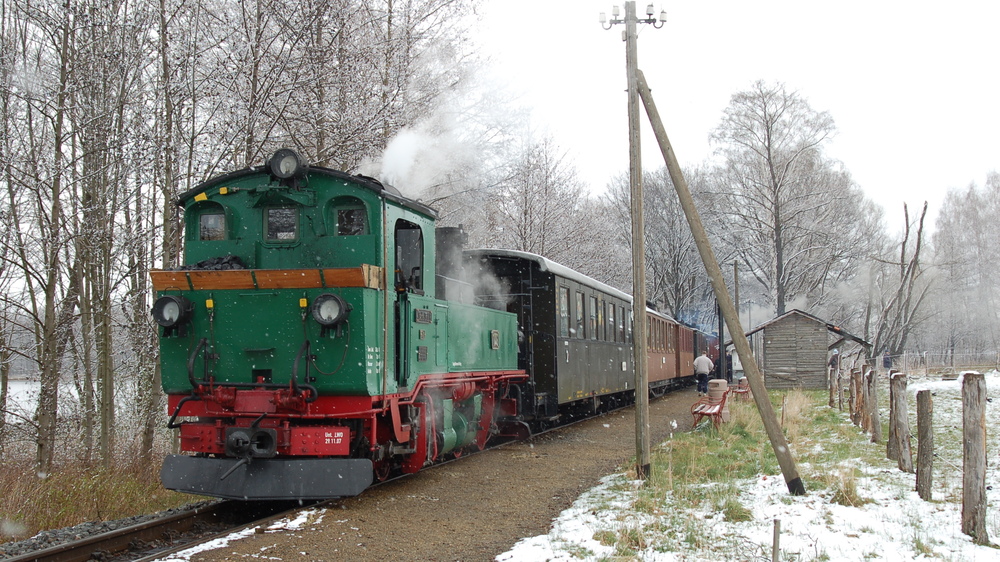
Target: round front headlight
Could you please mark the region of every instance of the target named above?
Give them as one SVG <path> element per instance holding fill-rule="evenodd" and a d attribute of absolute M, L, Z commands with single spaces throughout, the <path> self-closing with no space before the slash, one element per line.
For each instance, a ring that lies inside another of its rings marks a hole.
<path fill-rule="evenodd" d="M 312 314 L 315 320 L 320 324 L 326 327 L 333 326 L 338 324 L 345 319 L 350 309 L 346 302 L 339 296 L 327 293 L 319 295 L 313 302 L 312 309 Z"/>
<path fill-rule="evenodd" d="M 295 151 L 285 148 L 275 152 L 268 163 L 271 174 L 277 178 L 282 179 L 286 179 L 297 175 L 303 167 L 303 163 L 301 158 Z"/>
<path fill-rule="evenodd" d="M 171 328 L 190 320 L 193 309 L 193 304 L 187 299 L 181 296 L 169 295 L 160 298 L 155 302 L 151 312 L 156 322 L 160 325 L 167 328 Z"/>

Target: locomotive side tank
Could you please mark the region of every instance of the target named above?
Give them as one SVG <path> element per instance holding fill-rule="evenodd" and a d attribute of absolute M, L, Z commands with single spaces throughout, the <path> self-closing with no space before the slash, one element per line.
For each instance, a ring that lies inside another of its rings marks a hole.
<path fill-rule="evenodd" d="M 520 415 L 507 387 L 527 377 L 518 367 L 516 315 L 442 297 L 445 276 L 436 271 L 435 212 L 373 179 L 309 166 L 295 152 L 283 148 L 264 165 L 211 179 L 178 198 L 184 213 L 185 266 L 179 270 L 151 272 L 157 298 L 152 313 L 159 326 L 162 386 L 169 399 L 170 427 L 178 429 L 182 454 L 167 457 L 160 475 L 166 488 L 204 495 L 243 499 L 310 499 L 357 495 L 374 481 L 395 472 L 414 472 L 426 465 L 487 444 L 503 420 Z"/>

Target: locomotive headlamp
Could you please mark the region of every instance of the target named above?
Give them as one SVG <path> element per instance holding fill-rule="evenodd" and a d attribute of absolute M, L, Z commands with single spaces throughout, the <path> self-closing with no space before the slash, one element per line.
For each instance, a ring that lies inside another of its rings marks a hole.
<path fill-rule="evenodd" d="M 313 318 L 321 325 L 328 328 L 343 322 L 351 308 L 340 296 L 328 293 L 320 294 L 313 302 L 312 309 Z"/>
<path fill-rule="evenodd" d="M 287 148 L 283 148 L 275 152 L 268 162 L 268 167 L 270 171 L 271 175 L 279 179 L 287 179 L 292 177 L 301 175 L 305 168 L 305 163 L 299 155 L 293 150 Z"/>
<path fill-rule="evenodd" d="M 193 311 L 193 304 L 187 299 L 181 296 L 167 295 L 160 298 L 155 302 L 151 312 L 156 322 L 165 328 L 173 328 L 189 321 Z"/>

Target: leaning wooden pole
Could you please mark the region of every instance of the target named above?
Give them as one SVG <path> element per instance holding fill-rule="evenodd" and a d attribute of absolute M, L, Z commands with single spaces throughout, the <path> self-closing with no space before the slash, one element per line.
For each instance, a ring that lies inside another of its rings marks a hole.
<path fill-rule="evenodd" d="M 742 363 L 765 428 L 790 493 L 794 495 L 805 495 L 805 489 L 797 470 L 785 437 L 777 420 L 761 375 L 725 283 L 721 269 L 715 257 L 687 184 L 683 176 L 642 72 L 638 70 L 637 75 L 639 92 L 682 207 L 691 228 L 694 239 L 706 269 L 726 323 L 729 325 L 735 348 Z"/>

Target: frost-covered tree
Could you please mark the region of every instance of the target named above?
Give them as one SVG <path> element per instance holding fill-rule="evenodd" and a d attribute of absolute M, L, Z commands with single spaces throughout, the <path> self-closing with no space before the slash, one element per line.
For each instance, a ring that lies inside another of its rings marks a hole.
<path fill-rule="evenodd" d="M 648 298 L 673 317 L 683 322 L 707 328 L 716 315 L 713 306 L 712 290 L 685 216 L 678 200 L 674 186 L 665 167 L 644 174 L 643 179 L 647 294 Z M 628 176 L 624 173 L 610 183 L 607 196 L 616 212 L 617 238 L 631 257 L 631 240 L 630 189 Z M 707 202 L 702 197 L 705 181 L 702 170 L 690 169 L 685 171 L 685 177 L 701 210 Z M 626 264 L 627 271 L 631 273 L 631 266 Z"/>
<path fill-rule="evenodd" d="M 714 207 L 730 225 L 725 230 L 725 240 L 744 267 L 762 286 L 777 314 L 784 314 L 789 301 L 805 299 L 803 306 L 812 306 L 821 301 L 829 286 L 850 276 L 865 253 L 865 235 L 871 232 L 872 222 L 864 213 L 864 197 L 842 165 L 825 157 L 822 150 L 824 144 L 836 131 L 830 114 L 813 110 L 803 97 L 779 84 L 757 82 L 749 89 L 733 96 L 721 122 L 711 136 L 721 162 L 712 173 L 717 198 Z"/>
<path fill-rule="evenodd" d="M 535 142 L 528 140 L 518 158 L 510 162 L 504 174 L 507 179 L 490 192 L 487 211 L 488 236 L 491 245 L 534 253 L 562 263 L 571 262 L 572 250 L 589 234 L 573 222 L 578 213 L 580 200 L 583 196 L 581 183 L 577 178 L 575 169 L 550 138 Z"/>
<path fill-rule="evenodd" d="M 973 184 L 963 190 L 951 190 L 946 196 L 937 220 L 934 242 L 934 261 L 939 273 L 943 289 L 935 300 L 937 325 L 941 328 L 934 334 L 937 346 L 952 351 L 977 351 L 997 349 L 1000 345 L 1000 316 L 997 312 L 1000 301 L 1000 285 L 993 270 L 1000 257 L 1000 237 L 991 226 L 1000 212 L 1000 173 L 993 172 L 988 175 L 983 188 Z"/>

